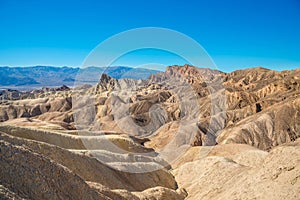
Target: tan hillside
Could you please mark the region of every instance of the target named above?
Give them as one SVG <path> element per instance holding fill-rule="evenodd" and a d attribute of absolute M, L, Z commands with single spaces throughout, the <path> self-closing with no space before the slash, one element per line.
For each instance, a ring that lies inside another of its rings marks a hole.
<path fill-rule="evenodd" d="M 71 89 L 65 86 L 55 89 L 46 88 L 29 92 L 23 92 L 12 90 L 1 93 L 0 112 L 0 199 L 134 199 L 138 200 L 227 199 L 300 199 L 300 139 L 300 69 L 279 72 L 259 67 L 240 70 L 229 73 L 186 65 L 167 67 L 167 71 L 151 75 L 148 80 L 116 79 L 104 74 L 94 86 L 82 86 Z"/>

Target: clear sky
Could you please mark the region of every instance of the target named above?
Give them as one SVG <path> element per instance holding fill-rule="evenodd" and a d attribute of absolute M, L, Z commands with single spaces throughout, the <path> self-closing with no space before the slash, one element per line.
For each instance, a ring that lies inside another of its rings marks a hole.
<path fill-rule="evenodd" d="M 104 40 L 113 35 L 126 30 L 141 27 L 162 27 L 172 29 L 183 33 L 193 38 L 203 46 L 215 62 L 219 69 L 226 71 L 231 71 L 235 69 L 248 67 L 261 66 L 279 70 L 296 68 L 300 66 L 300 0 L 208 0 L 204 1 L 188 0 L 183 1 L 167 0 L 153 0 L 149 1 L 135 0 L 122 1 L 110 0 L 103 1 L 99 0 L 72 0 L 68 1 L 58 0 L 0 0 L 0 66 L 23 66 L 42 65 L 65 66 L 80 66 L 89 52 Z M 170 61 L 170 56 L 165 60 L 165 53 L 160 54 L 155 51 L 151 51 L 165 64 L 182 64 L 176 59 Z M 141 53 L 131 57 L 119 64 L 136 65 L 136 61 Z"/>

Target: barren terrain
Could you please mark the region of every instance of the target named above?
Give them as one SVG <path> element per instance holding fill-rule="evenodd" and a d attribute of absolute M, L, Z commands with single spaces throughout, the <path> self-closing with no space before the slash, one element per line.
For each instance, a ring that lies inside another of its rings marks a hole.
<path fill-rule="evenodd" d="M 279 72 L 260 67 L 234 71 L 230 73 L 185 65 L 168 67 L 166 71 L 151 75 L 148 80 L 116 79 L 103 73 L 97 84 L 78 87 L 72 89 L 66 86 L 54 89 L 46 88 L 29 92 L 11 91 L 7 90 L 1 92 L 0 118 L 0 199 L 134 199 L 138 200 L 225 199 L 300 199 L 300 69 Z"/>

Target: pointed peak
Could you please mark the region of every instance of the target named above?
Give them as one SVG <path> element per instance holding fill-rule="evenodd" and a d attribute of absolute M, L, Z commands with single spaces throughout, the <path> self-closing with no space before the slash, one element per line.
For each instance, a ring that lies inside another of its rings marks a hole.
<path fill-rule="evenodd" d="M 107 83 L 113 78 L 108 75 L 104 73 L 102 74 L 101 75 L 99 82 L 103 82 Z"/>

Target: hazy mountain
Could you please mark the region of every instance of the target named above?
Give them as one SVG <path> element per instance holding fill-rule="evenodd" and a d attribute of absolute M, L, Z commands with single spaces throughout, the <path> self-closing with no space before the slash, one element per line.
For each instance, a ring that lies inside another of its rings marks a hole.
<path fill-rule="evenodd" d="M 146 79 L 152 74 L 159 72 L 160 71 L 140 68 L 135 68 L 119 66 L 111 67 L 89 67 L 81 69 L 80 68 L 64 67 L 40 66 L 34 66 L 32 67 L 0 67 L 0 74 L 1 78 L 0 82 L 0 86 L 6 86 L 4 87 L 13 86 L 53 86 L 66 85 L 73 86 L 75 81 L 77 82 L 90 83 L 94 83 L 98 82 L 100 77 L 103 72 L 114 78 L 119 79 L 123 78 L 142 79 Z"/>

